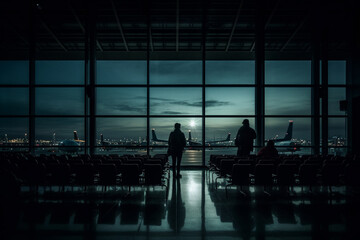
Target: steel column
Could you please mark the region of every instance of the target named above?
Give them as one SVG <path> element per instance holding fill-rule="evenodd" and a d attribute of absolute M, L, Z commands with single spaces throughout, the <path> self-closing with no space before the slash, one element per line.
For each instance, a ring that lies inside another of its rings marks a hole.
<path fill-rule="evenodd" d="M 256 87 L 255 94 L 255 107 L 256 121 L 255 126 L 257 135 L 256 144 L 258 146 L 263 146 L 264 142 L 264 91 L 265 93 L 264 86 L 264 82 L 265 60 L 265 51 L 264 46 L 265 42 L 264 29 L 264 10 L 262 6 L 264 6 L 264 0 L 257 0 L 256 13 L 256 26 L 255 32 L 256 30 L 255 38 L 256 36 L 255 43 L 255 83 Z"/>

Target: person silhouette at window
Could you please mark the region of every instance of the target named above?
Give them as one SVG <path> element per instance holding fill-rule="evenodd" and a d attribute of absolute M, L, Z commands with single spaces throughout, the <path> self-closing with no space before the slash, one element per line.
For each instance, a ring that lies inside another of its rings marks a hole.
<path fill-rule="evenodd" d="M 256 131 L 249 126 L 249 121 L 248 119 L 244 119 L 242 123 L 243 125 L 238 131 L 236 136 L 235 143 L 235 144 L 238 148 L 237 155 L 240 156 L 248 156 L 251 154 L 249 153 L 253 151 L 253 140 L 256 139 Z"/>
<path fill-rule="evenodd" d="M 174 131 L 170 133 L 168 141 L 168 146 L 169 144 L 168 151 L 168 155 L 171 155 L 172 159 L 173 176 L 176 177 L 181 178 L 180 169 L 180 167 L 182 156 L 183 151 L 186 145 L 186 141 L 184 133 L 180 131 L 181 124 L 179 123 L 175 123 L 174 127 Z M 177 165 L 177 172 L 175 172 L 176 168 Z"/>

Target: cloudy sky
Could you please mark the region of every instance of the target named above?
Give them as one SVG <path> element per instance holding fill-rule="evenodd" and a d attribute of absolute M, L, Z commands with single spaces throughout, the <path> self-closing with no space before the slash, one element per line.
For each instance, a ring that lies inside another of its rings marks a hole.
<path fill-rule="evenodd" d="M 96 90 L 96 113 L 102 117 L 97 118 L 97 133 L 113 139 L 146 137 L 146 117 L 147 97 L 146 82 L 146 61 L 97 61 L 97 84 L 101 84 Z M 190 115 L 202 115 L 202 76 L 201 61 L 150 61 L 150 81 L 151 87 L 149 93 L 150 117 L 150 129 L 155 128 L 159 138 L 166 139 L 175 122 L 182 122 L 184 132 L 191 130 L 193 138 L 201 140 L 202 130 L 202 119 L 197 117 L 190 117 Z M 255 102 L 255 88 L 248 85 L 242 87 L 226 86 L 215 86 L 219 84 L 255 84 L 255 70 L 254 61 L 206 61 L 206 84 L 210 84 L 205 91 L 205 114 L 209 116 L 205 120 L 205 132 L 207 140 L 225 138 L 229 132 L 234 136 L 245 116 L 250 119 L 251 125 L 254 126 Z M 277 87 L 271 84 L 311 84 L 311 61 L 267 61 L 265 67 L 265 79 L 268 86 L 265 90 L 265 115 L 294 115 L 290 117 L 265 118 L 266 138 L 271 138 L 277 135 L 281 137 L 285 134 L 289 120 L 294 120 L 294 138 L 310 140 L 311 119 L 297 115 L 311 115 L 311 88 L 305 86 L 297 88 L 285 87 Z M 37 115 L 63 115 L 63 118 L 36 117 L 36 139 L 50 139 L 55 131 L 58 138 L 72 138 L 72 131 L 77 130 L 80 137 L 84 135 L 84 118 L 69 118 L 65 115 L 84 115 L 84 87 L 36 87 L 36 106 L 35 110 Z M 84 84 L 84 63 L 80 61 L 36 61 L 36 84 Z M 5 88 L 0 86 L 0 115 L 28 115 L 28 87 Z M 0 61 L 0 84 L 27 84 L 29 74 L 26 61 Z M 28 127 L 26 118 L 0 118 L 0 139 L 6 133 L 11 137 L 23 136 Z M 329 84 L 345 84 L 345 62 L 331 61 L 329 65 Z M 329 115 L 344 115 L 339 110 L 338 101 L 345 99 L 345 88 L 329 88 Z M 329 134 L 344 136 L 345 126 L 343 119 L 331 118 Z M 120 88 L 105 86 L 110 84 L 132 85 Z M 173 118 L 160 118 L 164 115 L 171 115 Z M 244 115 L 244 117 L 230 117 L 230 115 Z M 229 118 L 215 117 L 218 115 L 229 116 Z M 114 116 L 130 116 L 125 118 L 115 118 Z M 162 86 L 178 84 L 187 86 Z"/>

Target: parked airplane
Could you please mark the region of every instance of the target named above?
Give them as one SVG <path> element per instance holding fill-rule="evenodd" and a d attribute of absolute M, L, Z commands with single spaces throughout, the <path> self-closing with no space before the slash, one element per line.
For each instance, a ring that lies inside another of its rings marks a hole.
<path fill-rule="evenodd" d="M 64 152 L 73 153 L 78 152 L 79 150 L 80 143 L 84 143 L 86 141 L 82 140 L 79 140 L 77 133 L 77 131 L 74 131 L 74 139 L 72 140 L 69 139 L 61 141 L 59 144 L 59 150 Z"/>
<path fill-rule="evenodd" d="M 103 147 L 109 146 L 110 144 L 110 142 L 104 141 L 104 139 L 103 134 L 100 134 L 100 145 Z"/>
<path fill-rule="evenodd" d="M 231 133 L 228 133 L 227 138 L 222 140 L 206 141 L 205 140 L 205 145 L 209 146 L 219 143 L 224 142 L 228 142 L 232 139 L 230 139 L 231 135 Z M 189 129 L 189 133 L 188 142 L 189 146 L 201 146 L 202 144 L 203 143 L 192 141 L 192 137 L 191 132 Z"/>
<path fill-rule="evenodd" d="M 191 146 L 201 146 L 202 144 L 198 142 L 196 142 L 192 140 L 191 131 L 189 131 L 189 136 L 187 140 L 188 145 Z M 231 133 L 229 133 L 226 139 L 222 140 L 214 141 L 206 141 L 205 144 L 215 144 L 221 142 L 226 142 L 230 141 L 230 139 Z M 152 141 L 157 142 L 163 142 L 167 143 L 169 141 L 165 140 L 162 140 L 157 138 L 155 131 L 155 129 L 152 129 Z"/>
<path fill-rule="evenodd" d="M 155 142 L 163 142 L 168 143 L 168 140 L 161 140 L 157 138 L 155 131 L 155 129 L 152 129 L 152 139 L 151 140 Z"/>
<path fill-rule="evenodd" d="M 284 138 L 280 139 L 270 139 L 275 142 L 275 146 L 279 146 L 279 148 L 277 148 L 278 151 L 283 152 L 292 152 L 299 151 L 300 149 L 300 147 L 296 142 L 292 141 L 293 125 L 293 120 L 289 120 L 289 123 L 287 131 L 285 134 Z"/>

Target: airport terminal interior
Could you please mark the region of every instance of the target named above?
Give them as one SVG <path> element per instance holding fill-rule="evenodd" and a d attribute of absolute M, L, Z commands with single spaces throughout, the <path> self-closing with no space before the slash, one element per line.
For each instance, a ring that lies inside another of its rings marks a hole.
<path fill-rule="evenodd" d="M 359 239 L 360 199 L 360 136 L 360 4 L 356 0 L 148 0 L 13 0 L 0 3 L 0 239 L 7 239 L 295 239 Z M 176 123 L 180 123 L 186 144 L 181 161 L 181 176 L 174 174 L 169 137 Z M 256 134 L 250 155 L 238 152 L 239 130 L 247 121 Z M 262 155 L 264 147 L 272 141 L 278 154 Z"/>

